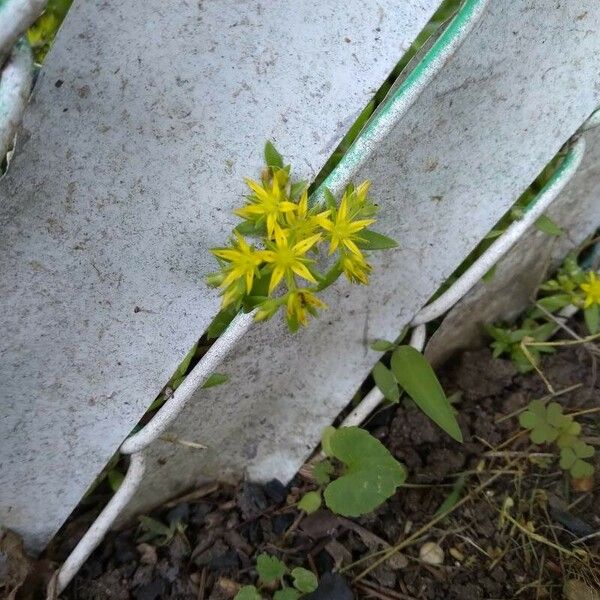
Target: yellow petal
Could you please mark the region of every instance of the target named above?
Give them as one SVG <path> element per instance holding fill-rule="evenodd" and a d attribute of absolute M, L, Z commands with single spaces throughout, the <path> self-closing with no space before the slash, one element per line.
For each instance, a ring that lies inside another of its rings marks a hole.
<path fill-rule="evenodd" d="M 272 273 L 268 293 L 270 294 L 274 291 L 277 286 L 281 281 L 285 273 L 285 269 L 277 264 Z"/>
<path fill-rule="evenodd" d="M 316 243 L 321 239 L 321 234 L 316 234 L 312 236 L 295 244 L 292 249 L 296 255 L 303 255 Z"/>
<path fill-rule="evenodd" d="M 316 280 L 305 265 L 299 262 L 294 262 L 291 266 L 292 271 L 299 276 L 313 283 L 317 283 Z"/>

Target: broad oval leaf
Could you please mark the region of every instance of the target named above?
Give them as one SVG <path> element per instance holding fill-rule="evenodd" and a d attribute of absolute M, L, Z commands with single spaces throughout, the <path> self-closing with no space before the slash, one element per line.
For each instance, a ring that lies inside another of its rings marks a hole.
<path fill-rule="evenodd" d="M 296 567 L 291 572 L 294 587 L 301 592 L 306 593 L 310 593 L 317 589 L 318 585 L 318 581 L 317 578 L 312 571 L 301 567 Z"/>
<path fill-rule="evenodd" d="M 249 585 L 241 588 L 238 592 L 234 598 L 234 600 L 262 600 L 262 596 L 259 593 L 255 586 Z"/>
<path fill-rule="evenodd" d="M 408 393 L 420 409 L 431 419 L 455 440 L 462 442 L 463 438 L 453 410 L 430 364 L 420 352 L 410 346 L 402 346 L 392 353 L 391 365 L 392 371 L 401 387 Z"/>
<path fill-rule="evenodd" d="M 377 362 L 372 372 L 375 383 L 386 399 L 396 403 L 399 402 L 400 394 L 397 382 L 392 372 L 382 363 Z"/>
<path fill-rule="evenodd" d="M 311 514 L 320 508 L 321 504 L 321 497 L 319 492 L 315 491 L 310 491 L 303 496 L 298 503 L 298 508 L 302 510 L 308 514 Z"/>
<path fill-rule="evenodd" d="M 287 572 L 287 568 L 283 562 L 276 557 L 265 553 L 262 553 L 257 557 L 256 566 L 259 577 L 263 582 L 268 583 L 274 582 L 284 576 Z"/>
<path fill-rule="evenodd" d="M 270 141 L 267 141 L 264 150 L 264 154 L 265 162 L 267 166 L 279 168 L 284 168 L 283 159 L 281 155 Z"/>

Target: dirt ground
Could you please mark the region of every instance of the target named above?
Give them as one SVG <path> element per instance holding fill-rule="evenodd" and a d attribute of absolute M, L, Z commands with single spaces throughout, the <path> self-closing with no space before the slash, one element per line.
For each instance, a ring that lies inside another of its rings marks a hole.
<path fill-rule="evenodd" d="M 314 570 L 323 583 L 320 589 L 305 598 L 335 600 L 366 598 L 409 600 L 442 598 L 467 600 L 567 598 L 581 600 L 598 598 L 600 583 L 600 537 L 592 535 L 600 530 L 600 487 L 578 492 L 559 468 L 551 448 L 535 446 L 520 431 L 515 412 L 549 392 L 536 374 L 519 375 L 509 361 L 493 359 L 487 349 L 463 354 L 440 372 L 441 383 L 456 405 L 465 441 L 462 445 L 453 441 L 413 407 L 405 403 L 383 409 L 366 426 L 408 467 L 408 482 L 374 514 L 352 521 L 321 510 L 307 517 L 291 506 L 312 484 L 307 477 L 298 476 L 287 489 L 275 480 L 264 487 L 246 483 L 237 488 L 215 485 L 205 486 L 153 513 L 152 517 L 171 527 L 170 533 L 143 542 L 138 524 L 112 535 L 98 548 L 62 597 L 67 599 L 224 600 L 233 598 L 240 584 L 255 583 L 254 557 L 261 552 L 277 555 L 290 567 L 301 566 Z M 572 346 L 545 358 L 542 369 L 557 391 L 574 388 L 556 398 L 568 411 L 598 407 L 599 390 L 592 355 L 581 346 Z M 466 499 L 451 515 L 431 526 L 409 546 L 365 573 L 375 560 L 364 557 L 405 540 L 429 522 L 452 490 L 458 473 L 464 475 L 465 484 L 458 497 Z M 46 557 L 60 562 L 89 523 L 89 514 L 73 519 Z M 587 441 L 598 446 L 600 438 L 600 413 L 591 412 L 578 418 Z M 443 564 L 436 567 L 419 560 L 419 549 L 426 540 L 437 543 L 444 552 Z M 325 574 L 342 570 L 335 580 Z M 351 569 L 348 564 L 365 559 Z M 593 534 L 583 543 L 578 539 Z"/>

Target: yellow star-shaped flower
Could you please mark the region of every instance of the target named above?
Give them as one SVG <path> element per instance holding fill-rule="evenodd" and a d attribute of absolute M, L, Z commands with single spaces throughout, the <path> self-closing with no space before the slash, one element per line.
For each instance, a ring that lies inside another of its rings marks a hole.
<path fill-rule="evenodd" d="M 362 257 L 362 253 L 355 242 L 360 240 L 359 232 L 375 222 L 375 219 L 355 219 L 357 213 L 368 189 L 368 182 L 365 182 L 359 186 L 360 194 L 357 192 L 354 194 L 357 206 L 350 206 L 350 194 L 345 192 L 338 208 L 335 212 L 332 219 L 320 218 L 319 223 L 322 228 L 327 232 L 330 242 L 329 254 L 333 254 L 340 245 L 346 248 L 357 256 Z"/>
<path fill-rule="evenodd" d="M 250 293 L 252 287 L 255 274 L 258 272 L 258 268 L 262 262 L 261 252 L 249 245 L 241 234 L 234 232 L 236 239 L 231 248 L 218 248 L 211 250 L 214 255 L 225 260 L 229 263 L 225 269 L 226 274 L 220 285 L 222 288 L 228 288 L 238 279 L 245 279 L 246 292 Z"/>
<path fill-rule="evenodd" d="M 315 279 L 306 266 L 311 260 L 304 258 L 304 256 L 317 241 L 321 238 L 320 234 L 316 234 L 308 238 L 291 245 L 286 231 L 276 227 L 275 232 L 275 242 L 267 242 L 269 249 L 262 251 L 262 259 L 267 263 L 271 263 L 273 266 L 268 294 L 270 295 L 285 276 L 292 280 L 297 275 L 310 282 L 317 283 Z"/>
<path fill-rule="evenodd" d="M 588 281 L 579 285 L 585 294 L 584 304 L 584 308 L 587 308 L 593 304 L 597 304 L 600 305 L 600 280 L 597 276 L 595 272 L 590 272 L 588 275 Z"/>
<path fill-rule="evenodd" d="M 325 308 L 328 306 L 323 302 L 314 294 L 309 290 L 305 289 L 292 290 L 288 295 L 287 304 L 287 314 L 288 318 L 296 318 L 297 322 L 302 325 L 306 325 L 308 318 L 308 312 L 315 314 L 316 308 Z"/>
<path fill-rule="evenodd" d="M 248 204 L 241 208 L 234 211 L 238 216 L 256 222 L 266 220 L 268 238 L 272 239 L 274 234 L 275 228 L 278 222 L 285 214 L 296 210 L 297 205 L 287 199 L 284 188 L 280 184 L 280 178 L 275 175 L 272 179 L 271 189 L 269 189 L 267 184 L 262 184 L 250 179 L 245 179 L 246 183 L 253 193 Z"/>

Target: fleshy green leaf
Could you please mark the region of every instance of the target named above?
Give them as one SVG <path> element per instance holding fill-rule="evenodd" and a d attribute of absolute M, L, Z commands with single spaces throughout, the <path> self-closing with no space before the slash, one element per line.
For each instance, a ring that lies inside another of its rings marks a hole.
<path fill-rule="evenodd" d="M 317 578 L 312 571 L 306 569 L 301 567 L 298 567 L 293 569 L 291 573 L 294 587 L 301 592 L 306 593 L 312 593 L 318 586 L 318 582 Z"/>
<path fill-rule="evenodd" d="M 393 402 L 399 402 L 400 396 L 398 384 L 392 372 L 383 363 L 378 362 L 373 369 L 372 373 L 376 385 L 383 394 L 385 398 Z"/>
<path fill-rule="evenodd" d="M 116 469 L 110 469 L 107 474 L 107 479 L 110 486 L 113 492 L 117 491 L 121 485 L 124 479 L 124 475 L 120 471 Z"/>
<path fill-rule="evenodd" d="M 600 326 L 600 308 L 598 304 L 593 304 L 588 307 L 584 309 L 584 316 L 587 327 L 591 336 L 599 332 Z"/>
<path fill-rule="evenodd" d="M 262 596 L 259 593 L 255 586 L 249 585 L 241 588 L 238 592 L 234 598 L 234 600 L 262 600 Z"/>
<path fill-rule="evenodd" d="M 319 509 L 321 505 L 321 496 L 319 492 L 314 491 L 310 491 L 303 496 L 298 503 L 298 508 L 309 514 L 313 513 Z"/>
<path fill-rule="evenodd" d="M 217 386 L 227 382 L 229 379 L 229 375 L 221 373 L 212 373 L 201 387 L 205 389 Z"/>
<path fill-rule="evenodd" d="M 326 487 L 324 494 L 326 505 L 334 512 L 344 516 L 355 517 L 372 511 L 393 494 L 398 486 L 402 484 L 406 477 L 405 469 L 380 442 L 366 431 L 357 427 L 344 427 L 337 430 L 330 436 L 329 443 L 332 455 L 346 465 L 345 473 Z"/>
<path fill-rule="evenodd" d="M 391 238 L 382 234 L 366 229 L 359 232 L 360 239 L 356 243 L 361 249 L 368 250 L 381 250 L 394 248 L 398 246 L 397 242 Z"/>
<path fill-rule="evenodd" d="M 283 577 L 287 572 L 287 568 L 283 562 L 276 557 L 265 553 L 262 553 L 257 557 L 256 566 L 259 577 L 264 583 L 271 583 Z"/>
<path fill-rule="evenodd" d="M 265 162 L 267 166 L 272 167 L 280 168 L 280 169 L 284 167 L 283 159 L 281 155 L 270 141 L 267 141 L 265 145 L 264 154 Z"/>
<path fill-rule="evenodd" d="M 462 442 L 463 438 L 453 410 L 431 366 L 421 353 L 410 346 L 401 346 L 392 353 L 391 365 L 392 371 L 401 387 L 406 391 L 423 412 L 455 440 Z"/>
<path fill-rule="evenodd" d="M 379 352 L 386 352 L 392 350 L 395 346 L 393 343 L 386 340 L 381 339 L 377 339 L 372 342 L 370 346 L 372 350 Z"/>
<path fill-rule="evenodd" d="M 563 229 L 559 226 L 551 219 L 547 215 L 542 215 L 536 220 L 535 225 L 539 230 L 547 234 L 555 236 L 559 236 L 564 233 Z"/>
<path fill-rule="evenodd" d="M 557 295 L 547 296 L 542 298 L 537 301 L 537 303 L 548 311 L 553 312 L 566 306 L 571 304 L 571 296 L 567 294 L 555 294 Z"/>
<path fill-rule="evenodd" d="M 228 308 L 220 311 L 215 317 L 208 327 L 207 334 L 208 339 L 218 338 L 225 330 L 237 314 L 234 310 Z"/>

